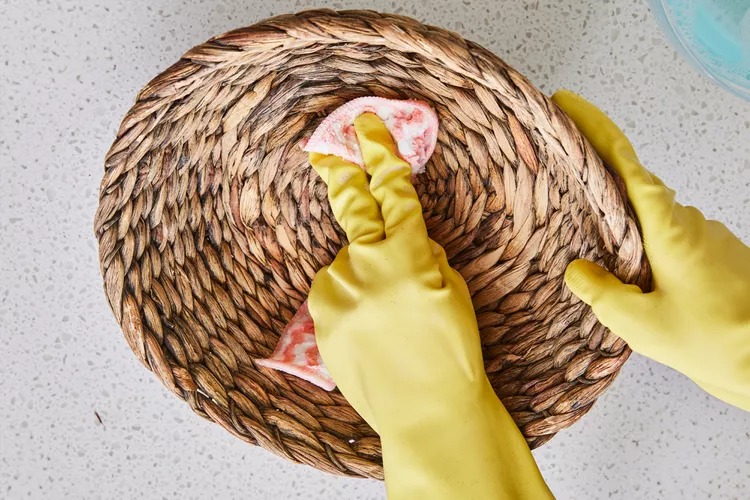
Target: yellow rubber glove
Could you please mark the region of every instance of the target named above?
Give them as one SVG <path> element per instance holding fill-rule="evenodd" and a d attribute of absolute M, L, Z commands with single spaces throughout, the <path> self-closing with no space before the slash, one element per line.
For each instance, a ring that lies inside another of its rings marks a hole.
<path fill-rule="evenodd" d="M 615 170 L 625 182 L 629 198 L 641 225 L 645 249 L 653 270 L 653 291 L 644 294 L 637 286 L 623 284 L 613 275 L 593 263 L 581 260 L 571 263 L 566 272 L 566 283 L 574 294 L 591 306 L 600 321 L 628 343 L 633 350 L 682 372 L 708 392 L 729 403 L 750 411 L 750 250 L 720 222 L 706 219 L 696 208 L 683 206 L 675 202 L 675 193 L 641 165 L 629 141 L 618 127 L 594 105 L 569 91 L 559 91 L 551 98 L 575 123 L 603 160 Z"/>
<path fill-rule="evenodd" d="M 410 166 L 396 155 L 396 145 L 381 120 L 374 114 L 363 114 L 354 123 L 370 182 L 360 167 L 334 156 L 310 154 L 310 162 L 327 184 L 329 199 L 334 215 L 348 236 L 350 246 L 343 248 L 330 266 L 320 270 L 313 282 L 308 300 L 321 355 L 343 395 L 381 436 L 386 487 L 391 499 L 460 499 L 550 498 L 550 493 L 517 426 L 494 393 L 485 374 L 476 319 L 469 292 L 463 278 L 449 266 L 443 249 L 429 239 L 417 194 L 410 180 Z"/>

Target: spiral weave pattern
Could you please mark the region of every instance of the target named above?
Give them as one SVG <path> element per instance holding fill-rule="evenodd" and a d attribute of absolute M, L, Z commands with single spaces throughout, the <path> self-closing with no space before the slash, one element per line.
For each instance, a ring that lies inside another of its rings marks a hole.
<path fill-rule="evenodd" d="M 301 380 L 254 365 L 253 359 L 270 355 L 285 324 L 305 298 L 317 269 L 330 263 L 346 240 L 329 209 L 325 185 L 309 166 L 299 144 L 332 109 L 354 98 L 368 95 L 428 101 L 440 116 L 437 150 L 417 184 L 430 236 L 445 248 L 450 261 L 467 281 L 478 317 L 487 373 L 496 391 L 533 448 L 585 415 L 631 353 L 623 341 L 599 324 L 589 308 L 572 296 L 562 283 L 566 264 L 580 256 L 600 263 L 626 281 L 647 286 L 650 277 L 637 227 L 620 186 L 566 116 L 523 77 L 488 51 L 449 32 L 404 17 L 363 11 L 311 11 L 274 18 L 216 37 L 186 53 L 182 59 L 146 85 L 123 120 L 106 160 L 95 227 L 107 298 L 128 343 L 140 361 L 193 410 L 242 439 L 287 458 L 338 474 L 382 478 L 380 439 L 337 391 L 329 393 Z"/>

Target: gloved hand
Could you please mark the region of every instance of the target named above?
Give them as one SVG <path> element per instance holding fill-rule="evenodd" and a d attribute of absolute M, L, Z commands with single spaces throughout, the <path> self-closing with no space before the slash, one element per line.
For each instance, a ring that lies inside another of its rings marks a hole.
<path fill-rule="evenodd" d="M 615 170 L 625 182 L 629 198 L 641 225 L 645 249 L 653 271 L 654 290 L 645 294 L 636 286 L 623 284 L 616 277 L 595 264 L 581 260 L 570 263 L 564 279 L 572 292 L 589 305 L 602 323 L 627 342 L 633 350 L 684 373 L 708 392 L 727 402 L 750 411 L 750 250 L 720 222 L 705 219 L 696 208 L 683 206 L 675 202 L 675 193 L 641 165 L 630 143 L 620 129 L 596 107 L 570 91 L 559 91 L 551 98 L 575 123 L 603 160 Z"/>
<path fill-rule="evenodd" d="M 315 325 L 317 342 L 324 361 L 345 398 L 381 436 L 386 486 L 390 499 L 434 499 L 547 498 L 551 496 L 521 433 L 494 393 L 485 374 L 476 319 L 467 286 L 461 276 L 448 265 L 444 249 L 429 239 L 417 194 L 410 181 L 410 166 L 396 155 L 396 146 L 381 120 L 374 114 L 363 114 L 354 123 L 370 182 L 360 167 L 335 156 L 310 154 L 310 162 L 327 184 L 329 199 L 334 215 L 348 236 L 350 244 L 341 250 L 331 266 L 321 269 L 313 281 L 308 303 Z"/>

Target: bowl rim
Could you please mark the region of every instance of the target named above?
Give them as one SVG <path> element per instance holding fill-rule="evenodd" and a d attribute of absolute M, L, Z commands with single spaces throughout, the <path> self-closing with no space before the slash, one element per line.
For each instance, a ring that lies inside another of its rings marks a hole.
<path fill-rule="evenodd" d="M 728 81 L 725 77 L 715 70 L 701 58 L 701 56 L 693 49 L 676 26 L 663 0 L 649 0 L 651 11 L 660 27 L 672 46 L 679 53 L 708 79 L 729 92 L 745 100 L 750 101 L 750 80 L 747 81 L 747 86 L 743 87 L 741 84 Z"/>

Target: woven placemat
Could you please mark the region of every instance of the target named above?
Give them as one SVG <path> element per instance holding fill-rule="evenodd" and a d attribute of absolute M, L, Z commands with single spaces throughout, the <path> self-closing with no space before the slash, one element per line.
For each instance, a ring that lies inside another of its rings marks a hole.
<path fill-rule="evenodd" d="M 126 116 L 107 155 L 95 225 L 107 297 L 128 343 L 140 361 L 198 414 L 219 424 L 238 437 L 288 458 L 334 473 L 382 478 L 380 440 L 337 391 L 328 393 L 304 381 L 254 365 L 252 360 L 270 355 L 283 328 L 305 297 L 317 269 L 329 263 L 346 241 L 329 208 L 324 184 L 309 166 L 299 144 L 331 110 L 353 98 L 370 95 L 427 100 L 439 114 L 440 128 L 436 151 L 417 185 L 431 237 L 444 246 L 452 265 L 464 276 L 472 293 L 480 327 L 487 372 L 496 391 L 533 448 L 539 446 L 587 412 L 630 354 L 626 344 L 599 324 L 589 308 L 570 295 L 562 280 L 566 265 L 577 256 L 600 262 L 626 281 L 646 285 L 650 279 L 638 230 L 620 187 L 565 115 L 518 73 L 489 52 L 455 34 L 404 17 L 361 11 L 312 11 L 274 18 L 215 38 L 187 52 L 181 60 L 147 84 Z"/>

